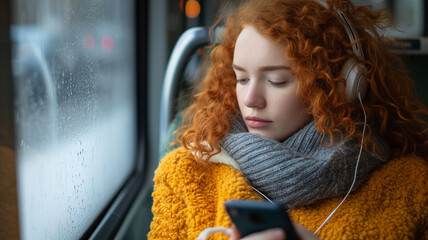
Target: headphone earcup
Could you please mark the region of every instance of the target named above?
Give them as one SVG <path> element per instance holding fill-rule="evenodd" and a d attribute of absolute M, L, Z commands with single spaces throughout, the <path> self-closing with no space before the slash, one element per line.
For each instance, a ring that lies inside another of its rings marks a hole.
<path fill-rule="evenodd" d="M 350 58 L 345 63 L 341 71 L 341 76 L 346 80 L 345 92 L 347 100 L 351 102 L 358 100 L 358 91 L 363 99 L 366 92 L 367 87 L 367 83 L 365 77 L 367 72 L 367 68 L 363 65 L 359 63 L 357 63 L 354 59 Z"/>

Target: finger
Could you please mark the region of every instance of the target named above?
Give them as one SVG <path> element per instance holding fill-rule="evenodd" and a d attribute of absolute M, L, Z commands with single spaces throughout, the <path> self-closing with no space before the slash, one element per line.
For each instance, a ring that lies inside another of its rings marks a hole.
<path fill-rule="evenodd" d="M 232 224 L 231 229 L 232 229 L 232 233 L 230 238 L 228 239 L 231 240 L 237 240 L 241 238 L 241 236 L 238 230 L 234 224 Z"/>
<path fill-rule="evenodd" d="M 256 233 L 248 235 L 247 237 L 240 239 L 243 240 L 282 240 L 286 239 L 286 236 L 285 231 L 279 228 L 273 228 L 275 229 L 271 229 Z"/>

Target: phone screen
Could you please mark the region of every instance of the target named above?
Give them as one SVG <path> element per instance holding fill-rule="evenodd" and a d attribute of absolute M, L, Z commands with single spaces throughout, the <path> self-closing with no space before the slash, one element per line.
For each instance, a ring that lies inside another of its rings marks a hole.
<path fill-rule="evenodd" d="M 243 200 L 230 200 L 225 203 L 226 210 L 236 226 L 242 237 L 244 237 L 250 234 L 273 228 L 282 228 L 286 233 L 288 240 L 299 239 L 288 216 L 287 211 L 277 204 L 265 201 Z"/>

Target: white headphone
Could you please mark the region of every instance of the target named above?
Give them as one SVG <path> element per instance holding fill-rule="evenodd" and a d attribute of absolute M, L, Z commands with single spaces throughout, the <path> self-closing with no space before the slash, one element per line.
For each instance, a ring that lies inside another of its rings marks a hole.
<path fill-rule="evenodd" d="M 345 91 L 348 102 L 357 101 L 359 92 L 362 97 L 364 97 L 367 87 L 367 83 L 365 79 L 365 76 L 367 72 L 367 68 L 362 64 L 358 62 L 352 58 L 348 58 L 341 70 L 340 76 L 344 78 L 346 82 Z M 345 29 L 351 43 L 356 41 L 359 38 L 356 30 L 352 23 L 340 9 L 336 9 L 337 17 L 344 28 Z M 360 60 L 364 61 L 364 56 L 360 42 L 356 42 L 352 47 L 353 51 Z M 327 3 L 323 0 L 316 0 L 319 4 L 328 9 Z"/>
<path fill-rule="evenodd" d="M 353 181 L 346 195 L 334 210 L 330 214 L 314 233 L 315 236 L 319 231 L 332 217 L 347 198 L 351 192 L 354 186 L 357 176 L 357 172 L 359 163 L 363 148 L 364 137 L 366 128 L 367 118 L 363 103 L 362 102 L 362 98 L 365 94 L 367 86 L 365 76 L 367 72 L 367 68 L 362 64 L 357 62 L 352 58 L 349 58 L 345 63 L 341 70 L 341 77 L 345 78 L 346 84 L 345 93 L 348 101 L 355 101 L 359 100 L 364 114 L 364 124 L 362 133 L 361 142 L 360 148 L 355 168 Z M 336 8 L 336 12 L 340 22 L 344 27 L 351 43 L 357 40 L 358 36 L 357 32 L 352 23 L 346 16 L 343 12 Z M 358 42 L 352 46 L 354 52 L 360 60 L 364 60 L 364 56 L 360 42 Z M 326 8 L 328 8 L 327 3 L 322 0 L 317 0 L 320 4 Z"/>

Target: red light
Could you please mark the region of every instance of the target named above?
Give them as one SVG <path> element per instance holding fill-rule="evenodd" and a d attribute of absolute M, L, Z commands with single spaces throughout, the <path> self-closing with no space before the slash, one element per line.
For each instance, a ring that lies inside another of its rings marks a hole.
<path fill-rule="evenodd" d="M 102 39 L 102 43 L 101 44 L 104 51 L 108 51 L 107 52 L 112 50 L 114 46 L 114 41 L 113 37 L 109 35 L 105 35 Z"/>
<path fill-rule="evenodd" d="M 88 35 L 88 37 L 87 35 L 83 41 L 83 44 L 84 48 L 88 50 L 92 50 L 94 47 L 95 40 L 94 39 L 93 35 Z"/>
<path fill-rule="evenodd" d="M 181 11 L 184 11 L 184 0 L 180 0 L 180 7 Z"/>

